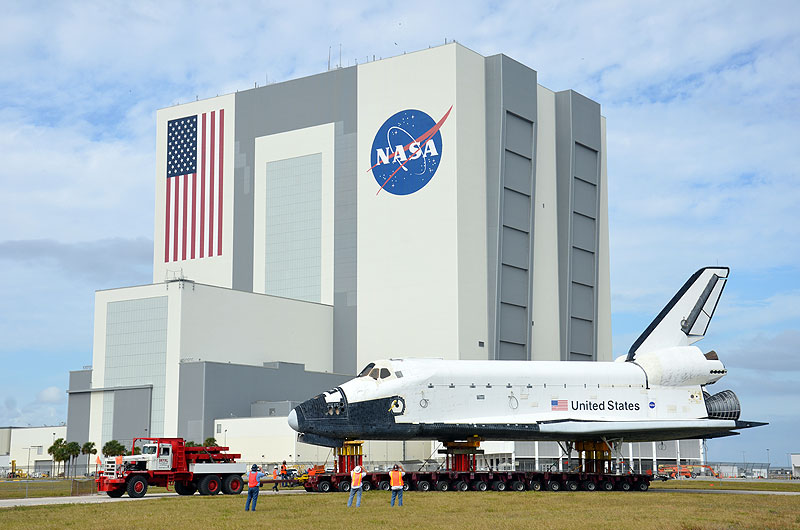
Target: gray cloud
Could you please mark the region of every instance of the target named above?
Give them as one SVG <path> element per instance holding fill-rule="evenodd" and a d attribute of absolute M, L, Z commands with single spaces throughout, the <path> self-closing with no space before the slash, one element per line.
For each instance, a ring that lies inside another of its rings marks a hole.
<path fill-rule="evenodd" d="M 68 276 L 88 282 L 94 287 L 107 286 L 112 281 L 122 281 L 126 284 L 137 284 L 146 283 L 151 280 L 153 253 L 153 241 L 145 238 L 126 239 L 114 238 L 95 241 L 72 243 L 65 243 L 47 239 L 11 241 L 0 242 L 0 259 L 25 264 L 53 269 L 65 272 Z"/>
<path fill-rule="evenodd" d="M 723 361 L 729 369 L 736 368 L 742 368 L 757 372 L 756 376 L 764 377 L 763 372 L 773 372 L 777 375 L 784 375 L 788 372 L 800 372 L 800 329 L 786 329 L 773 336 L 760 333 L 750 339 L 731 348 L 724 354 Z M 792 378 L 791 385 L 779 390 L 798 392 L 795 374 Z"/>

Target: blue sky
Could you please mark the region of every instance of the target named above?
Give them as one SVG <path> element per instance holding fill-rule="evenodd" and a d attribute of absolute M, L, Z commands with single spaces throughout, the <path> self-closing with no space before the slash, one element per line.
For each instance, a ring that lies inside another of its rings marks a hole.
<path fill-rule="evenodd" d="M 8 2 L 0 7 L 0 209 L 0 353 L 5 381 L 0 391 L 0 425 L 54 424 L 66 420 L 67 371 L 91 364 L 94 290 L 147 283 L 151 280 L 155 157 L 155 110 L 169 105 L 325 71 L 330 46 L 333 66 L 338 63 L 341 43 L 343 66 L 420 49 L 454 39 L 484 55 L 504 53 L 539 71 L 539 82 L 552 90 L 574 89 L 601 103 L 607 123 L 614 356 L 621 355 L 693 270 L 705 265 L 730 265 L 731 278 L 707 338 L 697 345 L 718 351 L 730 374 L 717 386 L 733 389 L 743 400 L 743 418 L 770 421 L 771 426 L 709 443 L 710 459 L 764 460 L 769 447 L 773 464 L 786 464 L 786 452 L 800 452 L 800 389 L 800 282 L 799 277 L 800 203 L 800 5 L 796 2 L 588 2 L 530 1 L 434 3 L 410 1 L 391 8 L 344 2 Z"/>

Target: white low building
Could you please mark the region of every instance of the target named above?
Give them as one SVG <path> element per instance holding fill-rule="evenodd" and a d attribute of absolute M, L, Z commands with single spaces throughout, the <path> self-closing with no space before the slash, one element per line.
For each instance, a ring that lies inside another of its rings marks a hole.
<path fill-rule="evenodd" d="M 66 438 L 67 426 L 12 427 L 0 428 L 0 476 L 4 476 L 9 473 L 13 464 L 17 469 L 21 469 L 30 474 L 50 474 L 55 472 L 52 455 L 48 454 L 48 450 L 58 438 Z"/>

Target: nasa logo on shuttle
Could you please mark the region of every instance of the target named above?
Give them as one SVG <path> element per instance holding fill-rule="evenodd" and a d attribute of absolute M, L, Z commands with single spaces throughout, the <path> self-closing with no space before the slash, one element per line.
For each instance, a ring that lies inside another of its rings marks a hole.
<path fill-rule="evenodd" d="M 398 112 L 386 120 L 376 133 L 372 146 L 370 164 L 370 170 L 379 186 L 377 193 L 384 190 L 394 195 L 407 195 L 417 192 L 430 182 L 438 170 L 443 152 L 441 128 L 452 110 L 452 105 L 437 123 L 425 112 L 415 109 L 409 109 Z"/>
<path fill-rule="evenodd" d="M 654 401 L 650 401 L 649 403 L 649 407 L 650 409 L 654 409 L 655 407 L 656 406 Z"/>

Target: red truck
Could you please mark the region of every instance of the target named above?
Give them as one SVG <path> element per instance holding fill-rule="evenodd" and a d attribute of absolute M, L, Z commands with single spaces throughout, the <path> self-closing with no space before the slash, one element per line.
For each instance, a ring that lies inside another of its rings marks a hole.
<path fill-rule="evenodd" d="M 228 447 L 187 447 L 182 438 L 137 438 L 132 441 L 135 449 L 137 442 L 142 442 L 140 452 L 129 456 L 107 457 L 96 480 L 98 491 L 104 491 L 111 497 L 120 497 L 127 492 L 130 497 L 138 498 L 145 495 L 149 485 L 169 488 L 171 484 L 179 495 L 192 495 L 198 491 L 202 495 L 217 495 L 220 491 L 226 494 L 240 494 L 244 484 L 242 476 L 247 471 L 245 464 L 235 462 L 242 455 L 227 453 Z"/>

